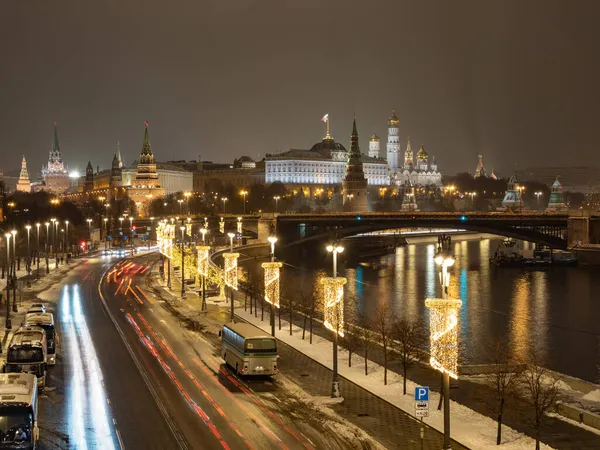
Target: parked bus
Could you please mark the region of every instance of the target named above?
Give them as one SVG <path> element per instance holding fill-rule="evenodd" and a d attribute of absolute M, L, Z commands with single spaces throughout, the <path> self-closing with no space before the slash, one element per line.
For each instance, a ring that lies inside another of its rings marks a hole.
<path fill-rule="evenodd" d="M 222 339 L 222 357 L 229 366 L 235 369 L 236 373 L 243 375 L 274 375 L 278 373 L 278 359 L 276 339 L 257 328 L 247 323 L 234 323 L 224 325 L 221 335 Z"/>
<path fill-rule="evenodd" d="M 37 422 L 38 392 L 36 375 L 21 373 L 19 374 L 0 374 L 0 449 L 35 449 L 39 436 L 39 430 Z"/>
<path fill-rule="evenodd" d="M 41 388 L 45 387 L 45 383 L 47 364 L 46 357 L 47 347 L 45 330 L 39 327 L 32 326 L 28 327 L 20 327 L 13 335 L 7 350 L 6 362 L 4 367 L 3 372 L 8 373 L 32 373 L 36 375 L 38 379 L 38 384 Z"/>
<path fill-rule="evenodd" d="M 55 328 L 53 314 L 48 312 L 38 313 L 30 313 L 26 314 L 25 319 L 24 326 L 37 326 L 44 329 L 46 333 L 47 349 L 47 363 L 50 365 L 55 365 L 56 361 L 56 349 L 58 338 Z"/>

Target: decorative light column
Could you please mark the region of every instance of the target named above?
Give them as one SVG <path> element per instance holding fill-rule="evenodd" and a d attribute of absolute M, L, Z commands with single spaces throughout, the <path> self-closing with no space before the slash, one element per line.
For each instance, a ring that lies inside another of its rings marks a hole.
<path fill-rule="evenodd" d="M 236 228 L 237 233 L 240 235 L 240 240 L 243 231 L 242 230 L 242 217 L 238 217 L 237 219 Z"/>
<path fill-rule="evenodd" d="M 436 370 L 440 371 L 443 376 L 444 414 L 444 437 L 443 450 L 451 449 L 450 438 L 450 377 L 458 379 L 458 311 L 463 303 L 460 299 L 448 299 L 449 274 L 447 268 L 452 266 L 455 261 L 448 251 L 440 248 L 435 256 L 435 263 L 441 267 L 440 277 L 442 286 L 442 299 L 426 299 L 425 304 L 430 310 L 430 365 Z"/>
<path fill-rule="evenodd" d="M 269 262 L 262 263 L 262 267 L 264 270 L 264 298 L 266 302 L 270 304 L 270 318 L 271 332 L 272 336 L 275 336 L 275 312 L 274 307 L 280 309 L 280 270 L 282 266 L 282 262 L 275 262 L 274 248 L 277 241 L 277 237 L 271 236 L 268 239 L 271 246 L 271 261 Z"/>
<path fill-rule="evenodd" d="M 185 232 L 186 228 L 183 224 L 181 227 L 180 225 L 181 235 L 181 291 L 181 298 L 184 299 L 186 298 L 185 285 Z"/>
<path fill-rule="evenodd" d="M 209 258 L 210 250 L 210 246 L 206 246 L 205 236 L 208 231 L 206 228 L 201 228 L 200 231 L 202 238 L 203 246 L 197 246 L 198 258 L 198 272 L 201 276 L 202 284 L 202 304 L 201 308 L 203 312 L 207 312 L 206 295 L 206 277 L 208 276 Z"/>
<path fill-rule="evenodd" d="M 17 272 L 17 266 L 16 261 L 17 257 L 16 250 L 16 237 L 17 231 L 13 229 L 11 232 L 13 240 L 13 277 L 12 281 L 13 293 L 13 304 L 12 308 L 13 312 L 17 312 L 16 297 Z"/>
<path fill-rule="evenodd" d="M 332 398 L 340 398 L 338 375 L 338 335 L 343 336 L 343 310 L 344 286 L 347 281 L 344 277 L 337 278 L 337 254 L 344 252 L 344 247 L 337 245 L 329 245 L 325 248 L 333 255 L 333 278 L 322 278 L 324 301 L 324 325 L 333 332 L 333 368 L 332 391 Z"/>
<path fill-rule="evenodd" d="M 225 232 L 225 227 L 224 218 L 222 217 L 220 218 L 219 227 L 219 232 L 222 234 L 226 233 Z"/>
<path fill-rule="evenodd" d="M 27 253 L 26 266 L 28 278 L 27 281 L 28 287 L 30 287 L 31 283 L 30 284 L 31 268 L 31 262 L 30 241 L 30 232 L 32 227 L 28 223 L 25 227 L 27 231 Z"/>
<path fill-rule="evenodd" d="M 224 265 L 224 281 L 226 286 L 230 288 L 230 305 L 231 309 L 230 314 L 230 320 L 234 322 L 234 290 L 238 290 L 238 268 L 237 261 L 240 255 L 239 253 L 233 253 L 233 241 L 234 233 L 228 233 L 230 240 L 230 253 L 223 253 Z"/>

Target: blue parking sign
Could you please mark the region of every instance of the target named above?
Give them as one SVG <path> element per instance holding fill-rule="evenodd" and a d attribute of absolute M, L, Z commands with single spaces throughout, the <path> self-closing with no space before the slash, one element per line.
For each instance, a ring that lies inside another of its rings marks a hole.
<path fill-rule="evenodd" d="M 415 401 L 428 401 L 429 393 L 429 387 L 425 386 L 418 386 L 416 387 L 415 388 Z"/>

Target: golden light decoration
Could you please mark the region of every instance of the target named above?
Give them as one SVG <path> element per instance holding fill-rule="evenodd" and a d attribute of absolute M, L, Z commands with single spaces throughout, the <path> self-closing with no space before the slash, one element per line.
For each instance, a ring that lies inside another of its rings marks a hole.
<path fill-rule="evenodd" d="M 264 283 L 265 287 L 264 292 L 264 298 L 266 302 L 272 304 L 278 308 L 280 308 L 280 270 L 283 264 L 280 262 L 266 262 L 261 264 L 264 271 Z"/>
<path fill-rule="evenodd" d="M 237 232 L 238 234 L 242 234 L 242 223 L 241 218 L 238 218 L 237 224 Z"/>
<path fill-rule="evenodd" d="M 462 305 L 462 301 L 457 299 L 442 299 L 432 298 L 426 300 L 425 304 L 430 310 L 430 365 L 435 369 L 443 373 L 448 373 L 451 378 L 458 379 L 458 311 Z"/>
<path fill-rule="evenodd" d="M 209 256 L 210 246 L 197 246 L 198 262 L 198 273 L 207 278 L 208 274 L 209 260 Z"/>
<path fill-rule="evenodd" d="M 188 236 L 192 236 L 192 225 L 191 223 L 187 223 L 186 226 L 186 233 Z"/>
<path fill-rule="evenodd" d="M 347 282 L 347 279 L 343 277 L 338 277 L 334 278 L 330 277 L 324 277 L 320 280 L 323 285 L 324 324 L 326 328 L 332 331 L 337 332 L 340 336 L 344 337 L 344 286 Z"/>
<path fill-rule="evenodd" d="M 238 268 L 237 261 L 240 255 L 239 253 L 223 253 L 224 263 L 224 280 L 226 285 L 236 290 L 238 289 Z"/>
<path fill-rule="evenodd" d="M 225 230 L 225 224 L 223 220 L 223 218 L 221 218 L 221 221 L 219 223 L 219 229 L 220 233 L 224 234 Z"/>

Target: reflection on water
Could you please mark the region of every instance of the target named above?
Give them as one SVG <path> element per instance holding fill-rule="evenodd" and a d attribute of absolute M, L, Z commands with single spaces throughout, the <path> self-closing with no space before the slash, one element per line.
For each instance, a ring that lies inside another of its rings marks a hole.
<path fill-rule="evenodd" d="M 460 316 L 463 363 L 481 363 L 489 360 L 486 349 L 490 339 L 506 339 L 515 357 L 528 358 L 534 352 L 555 370 L 592 381 L 597 381 L 600 356 L 598 349 L 600 341 L 600 270 L 586 267 L 569 268 L 558 267 L 542 270 L 528 270 L 489 267 L 489 258 L 502 240 L 482 239 L 452 243 L 456 264 L 450 268 L 451 278 L 449 294 L 464 301 Z M 340 256 L 340 275 L 348 277 L 347 291 L 355 296 L 359 310 L 372 315 L 379 305 L 388 302 L 396 315 L 401 317 L 411 316 L 428 320 L 427 310 L 424 305 L 425 298 L 440 296 L 438 269 L 433 260 L 436 245 L 424 244 L 397 248 L 394 254 L 371 260 L 365 265 L 345 264 L 344 255 Z M 287 261 L 304 269 L 286 268 L 286 282 L 298 282 L 309 283 L 314 280 L 313 269 L 304 261 Z M 328 270 L 329 266 L 319 267 Z"/>

